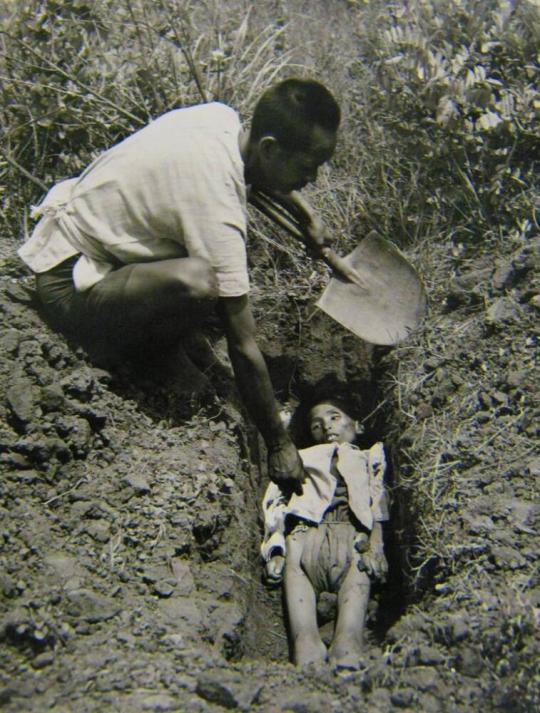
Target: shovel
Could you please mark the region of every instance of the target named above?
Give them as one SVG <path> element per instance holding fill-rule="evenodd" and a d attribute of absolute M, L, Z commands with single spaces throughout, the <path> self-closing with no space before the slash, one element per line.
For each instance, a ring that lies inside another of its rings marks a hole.
<path fill-rule="evenodd" d="M 335 273 L 316 305 L 334 319 L 357 336 L 375 345 L 393 345 L 405 339 L 418 328 L 426 310 L 426 297 L 423 285 L 414 268 L 395 246 L 372 230 L 347 257 L 341 257 L 328 247 L 322 248 L 321 257 Z M 250 203 L 296 238 L 305 241 L 301 221 L 273 197 L 258 191 L 251 194 Z"/>

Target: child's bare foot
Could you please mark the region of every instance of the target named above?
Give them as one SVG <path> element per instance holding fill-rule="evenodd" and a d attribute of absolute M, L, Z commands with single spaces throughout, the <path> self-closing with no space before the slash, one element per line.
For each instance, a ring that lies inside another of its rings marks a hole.
<path fill-rule="evenodd" d="M 362 658 L 363 646 L 357 641 L 353 640 L 334 643 L 330 649 L 329 654 L 329 661 L 332 667 L 336 669 L 357 670 L 362 667 Z"/>
<path fill-rule="evenodd" d="M 327 657 L 327 648 L 319 637 L 304 636 L 300 635 L 295 642 L 295 661 L 296 665 L 301 667 L 315 663 L 324 662 Z"/>

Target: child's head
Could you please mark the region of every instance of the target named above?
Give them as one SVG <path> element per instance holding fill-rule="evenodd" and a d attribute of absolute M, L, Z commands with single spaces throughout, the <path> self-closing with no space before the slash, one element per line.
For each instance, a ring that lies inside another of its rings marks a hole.
<path fill-rule="evenodd" d="M 318 167 L 328 161 L 334 152 L 340 119 L 340 109 L 332 94 L 317 81 L 289 78 L 271 87 L 263 94 L 255 106 L 250 133 L 250 142 L 257 156 L 257 161 L 252 178 L 255 185 L 286 193 L 303 188 L 306 184 L 315 181 Z"/>
<path fill-rule="evenodd" d="M 349 414 L 347 405 L 338 399 L 331 398 L 320 401 L 310 408 L 307 416 L 309 429 L 312 438 L 315 444 L 332 442 L 341 443 L 353 443 L 360 431 L 359 424 Z"/>

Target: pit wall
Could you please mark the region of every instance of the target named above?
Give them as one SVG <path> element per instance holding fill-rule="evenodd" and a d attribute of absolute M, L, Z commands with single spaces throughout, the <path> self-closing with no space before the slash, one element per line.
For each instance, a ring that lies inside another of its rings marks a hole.
<path fill-rule="evenodd" d="M 285 408 L 292 411 L 304 399 L 311 399 L 316 393 L 326 396 L 346 393 L 355 408 L 364 431 L 357 444 L 368 449 L 376 440 L 384 443 L 388 464 L 386 483 L 391 499 L 391 517 L 385 528 L 385 549 L 389 562 L 389 574 L 386 584 L 373 586 L 368 623 L 373 641 L 383 644 L 386 630 L 400 617 L 413 593 L 406 590 L 410 581 L 408 548 L 414 544 L 414 533 L 410 530 L 416 519 L 409 516 L 410 504 L 403 500 L 396 477 L 399 467 L 395 437 L 389 435 L 395 405 L 392 392 L 384 393 L 384 385 L 391 380 L 391 369 L 396 368 L 391 359 L 391 348 L 370 346 L 320 312 L 311 310 L 304 329 L 299 329 L 294 319 L 280 326 L 278 331 L 263 318 L 260 324 L 260 340 L 278 396 Z M 259 455 L 263 483 L 267 482 L 264 458 Z M 308 445 L 299 441 L 298 446 Z"/>
<path fill-rule="evenodd" d="M 0 346 L 6 357 L 2 362 L 3 423 L 0 466 L 5 474 L 5 514 L 11 538 L 4 564 L 9 577 L 20 569 L 19 538 L 33 542 L 27 558 L 29 586 L 13 592 L 19 613 L 44 591 L 54 590 L 54 605 L 46 604 L 45 648 L 56 650 L 64 625 L 93 633 L 93 625 L 84 622 L 92 607 L 109 606 L 111 613 L 118 610 L 144 632 L 151 626 L 155 633 L 231 661 L 254 658 L 284 662 L 289 658 L 280 591 L 268 592 L 262 585 L 259 547 L 262 530 L 260 503 L 267 483 L 265 450 L 260 438 L 245 422 L 236 398 L 211 400 L 174 393 L 126 370 L 115 374 L 93 366 L 81 351 L 50 330 L 35 310 L 32 279 L 14 258 L 1 297 L 4 337 Z M 264 334 L 269 325 L 263 318 L 260 338 L 281 403 L 294 403 L 320 384 L 342 383 L 349 384 L 366 414 L 374 410 L 378 398 L 370 376 L 374 360 L 374 352 L 321 314 L 310 318 L 309 343 L 299 342 L 293 321 L 277 342 Z M 31 619 L 20 613 L 20 620 L 10 620 L 8 605 L 1 635 L 25 656 L 43 653 Z M 366 422 L 366 442 L 381 438 L 380 410 Z M 23 516 L 32 522 L 25 533 L 18 524 Z M 116 593 L 107 605 L 98 598 L 112 591 Z M 72 533 L 69 544 L 65 544 L 65 533 Z"/>

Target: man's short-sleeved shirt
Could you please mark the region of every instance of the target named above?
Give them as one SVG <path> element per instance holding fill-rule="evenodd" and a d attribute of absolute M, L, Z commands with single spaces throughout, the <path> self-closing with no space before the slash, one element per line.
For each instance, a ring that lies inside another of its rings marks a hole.
<path fill-rule="evenodd" d="M 220 296 L 231 297 L 247 293 L 249 289 L 245 243 L 247 216 L 244 168 L 238 142 L 241 125 L 237 112 L 219 102 L 167 112 L 97 158 L 79 177 L 68 182 L 63 190 L 51 191 L 37 211 L 43 215 L 30 240 L 19 250 L 20 257 L 36 272 L 43 272 L 79 251 L 88 258 L 74 272 L 76 287 L 84 289 L 102 278 L 110 264 L 150 261 L 186 256 L 206 258 L 216 271 Z"/>

